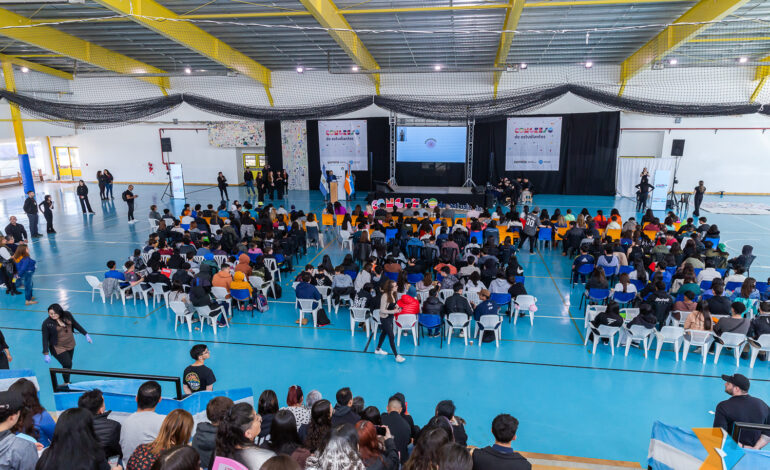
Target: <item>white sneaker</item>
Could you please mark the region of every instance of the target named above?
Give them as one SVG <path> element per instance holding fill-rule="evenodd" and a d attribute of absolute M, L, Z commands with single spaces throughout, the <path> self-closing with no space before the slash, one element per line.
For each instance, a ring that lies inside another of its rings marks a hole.
<path fill-rule="evenodd" d="M 375 350 L 374 353 L 380 355 L 387 355 L 388 353 L 382 349 L 380 348 L 379 348 Z"/>
<path fill-rule="evenodd" d="M 405 358 L 403 356 L 399 355 L 397 355 L 395 360 L 397 361 L 395 362 L 401 363 L 405 362 Z"/>

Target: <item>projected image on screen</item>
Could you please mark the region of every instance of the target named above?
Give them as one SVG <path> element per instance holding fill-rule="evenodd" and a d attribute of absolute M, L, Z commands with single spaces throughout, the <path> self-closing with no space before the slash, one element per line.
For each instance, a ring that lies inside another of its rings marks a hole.
<path fill-rule="evenodd" d="M 397 162 L 431 162 L 454 163 L 464 163 L 466 154 L 466 127 L 399 127 L 396 134 L 397 146 Z"/>

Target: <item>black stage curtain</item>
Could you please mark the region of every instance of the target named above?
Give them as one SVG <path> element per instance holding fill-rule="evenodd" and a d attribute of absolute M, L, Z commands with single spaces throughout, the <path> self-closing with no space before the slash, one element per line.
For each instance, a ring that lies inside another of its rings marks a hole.
<path fill-rule="evenodd" d="M 284 168 L 282 157 L 281 126 L 279 120 L 267 120 L 265 123 L 265 149 L 266 163 L 275 171 Z"/>
<path fill-rule="evenodd" d="M 551 172 L 534 171 L 530 172 L 513 172 L 505 170 L 505 153 L 507 121 L 504 119 L 476 124 L 474 130 L 474 148 L 473 179 L 477 185 L 483 185 L 489 182 L 494 183 L 503 176 L 511 177 L 526 176 L 532 183 L 536 193 L 587 195 L 614 195 L 617 156 L 620 128 L 620 112 L 601 112 L 599 113 L 568 114 L 562 115 L 562 133 L 559 171 Z"/>
<path fill-rule="evenodd" d="M 320 181 L 321 173 L 319 150 L 318 127 L 318 120 L 308 120 L 306 123 L 307 150 L 308 154 L 309 190 L 318 190 Z"/>

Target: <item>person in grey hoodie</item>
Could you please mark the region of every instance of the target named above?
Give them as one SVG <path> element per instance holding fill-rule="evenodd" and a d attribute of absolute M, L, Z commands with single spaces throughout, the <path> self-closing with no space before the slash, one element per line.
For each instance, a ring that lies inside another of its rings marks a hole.
<path fill-rule="evenodd" d="M 227 412 L 235 403 L 228 397 L 221 396 L 214 398 L 208 402 L 206 409 L 206 414 L 209 422 L 200 422 L 197 426 L 191 445 L 197 451 L 200 456 L 200 461 L 202 468 L 209 468 L 213 460 L 213 456 L 216 446 L 216 442 L 217 430 L 220 422 Z"/>
<path fill-rule="evenodd" d="M 38 455 L 35 443 L 15 435 L 11 430 L 18 422 L 23 404 L 23 400 L 21 394 L 17 392 L 0 392 L 0 470 L 33 470 L 38 460 Z"/>

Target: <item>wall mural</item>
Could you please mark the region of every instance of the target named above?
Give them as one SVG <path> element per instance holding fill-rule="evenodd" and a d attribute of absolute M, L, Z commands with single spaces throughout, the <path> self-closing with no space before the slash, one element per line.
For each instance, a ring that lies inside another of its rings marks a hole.
<path fill-rule="evenodd" d="M 309 190 L 309 185 L 307 139 L 306 121 L 302 120 L 296 121 L 281 121 L 282 158 L 284 166 L 289 176 L 289 189 L 294 190 Z"/>
<path fill-rule="evenodd" d="M 229 148 L 244 147 L 265 147 L 265 130 L 264 121 L 226 121 L 224 122 L 211 122 L 207 124 L 209 139 L 210 146 Z"/>

